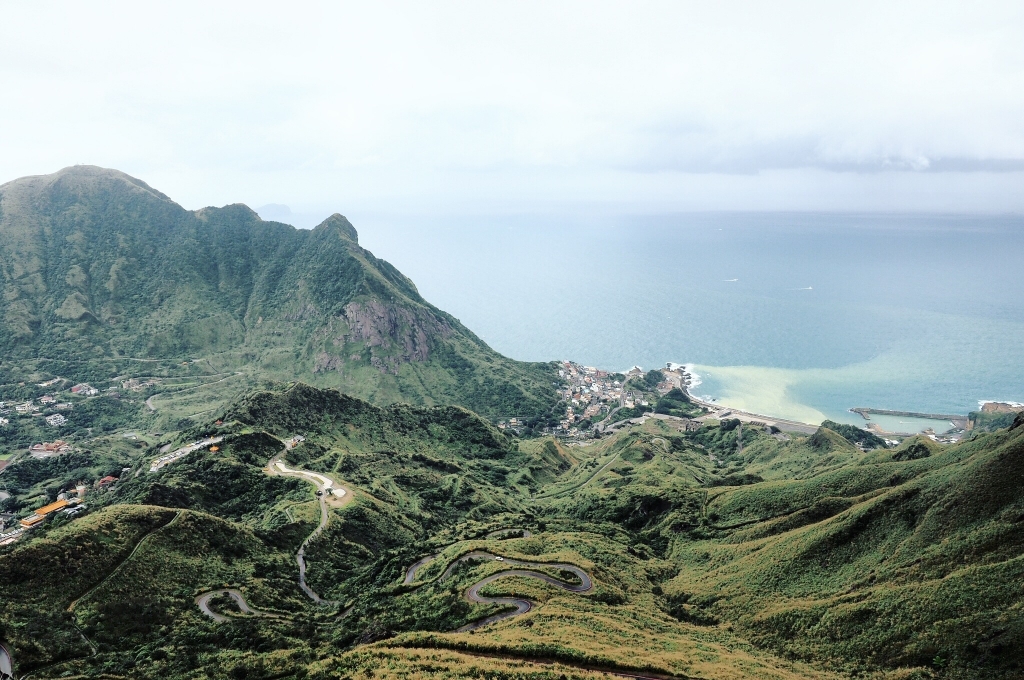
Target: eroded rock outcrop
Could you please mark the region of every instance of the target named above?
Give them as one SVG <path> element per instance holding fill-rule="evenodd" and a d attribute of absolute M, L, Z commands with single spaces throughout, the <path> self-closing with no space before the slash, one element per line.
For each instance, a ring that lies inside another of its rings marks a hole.
<path fill-rule="evenodd" d="M 321 353 L 315 358 L 314 372 L 341 371 L 344 365 L 345 348 L 353 344 L 361 344 L 370 350 L 370 364 L 383 373 L 397 374 L 401 364 L 413 362 L 425 362 L 429 359 L 431 350 L 431 338 L 447 339 L 452 333 L 451 325 L 426 310 L 385 303 L 376 299 L 348 303 L 344 309 L 342 317 L 338 319 L 326 330 L 338 354 L 327 351 Z M 359 354 L 351 354 L 354 359 L 362 358 Z"/>

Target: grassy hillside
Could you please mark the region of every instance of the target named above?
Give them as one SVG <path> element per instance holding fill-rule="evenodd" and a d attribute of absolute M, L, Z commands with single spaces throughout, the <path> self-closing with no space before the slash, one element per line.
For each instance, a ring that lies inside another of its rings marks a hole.
<path fill-rule="evenodd" d="M 184 361 L 203 364 L 201 384 L 217 382 L 220 388 L 203 396 L 197 385 L 180 408 L 183 416 L 217 405 L 266 378 L 331 386 L 378 403 L 459 404 L 487 415 L 530 415 L 548 410 L 554 400 L 552 365 L 515 362 L 493 351 L 454 318 L 424 301 L 413 283 L 392 266 L 359 246 L 355 229 L 344 217 L 335 214 L 311 232 L 263 220 L 243 204 L 188 212 L 145 183 L 116 171 L 77 165 L 51 175 L 19 179 L 0 187 L 0 371 L 12 383 L 53 375 L 108 383 L 116 376 L 180 375 L 172 368 Z"/>
<path fill-rule="evenodd" d="M 212 434 L 223 437 L 216 450 L 201 449 L 153 474 L 145 472 L 156 447 L 137 459 L 115 492 L 93 498 L 90 514 L 0 551 L 0 581 L 14 594 L 0 603 L 0 638 L 9 641 L 22 672 L 37 668 L 37 676 L 242 678 L 439 677 L 595 677 L 608 670 L 681 678 L 1015 678 L 1024 673 L 1024 572 L 1024 419 L 951 447 L 913 438 L 898 448 L 863 450 L 827 427 L 806 438 L 718 422 L 684 433 L 670 420 L 652 420 L 585 446 L 568 447 L 549 438 L 518 442 L 472 413 L 456 407 L 377 406 L 333 391 L 301 385 L 253 393 L 219 414 L 221 420 L 181 433 L 185 441 Z M 320 506 L 307 481 L 266 474 L 267 461 L 283 453 L 282 440 L 298 434 L 306 440 L 283 455 L 290 466 L 332 476 L 352 492 L 349 503 L 330 507 L 327 528 L 305 549 L 310 586 L 335 605 L 317 607 L 299 590 L 294 552 L 319 522 Z M 507 568 L 508 560 L 526 561 L 553 578 L 567 578 L 554 564 L 573 564 L 592 578 L 593 588 L 579 594 L 524 576 L 506 576 L 483 587 L 485 597 L 525 597 L 533 603 L 529 612 L 467 633 L 452 630 L 503 609 L 501 604 L 471 603 L 463 595 L 470 586 Z M 235 588 L 267 616 L 241 615 L 228 599 L 210 601 L 230 620 L 217 624 L 198 610 L 194 597 L 215 588 Z M 432 557 L 409 580 L 405 569 L 424 556 Z M 505 559 L 461 560 L 479 551 Z"/>

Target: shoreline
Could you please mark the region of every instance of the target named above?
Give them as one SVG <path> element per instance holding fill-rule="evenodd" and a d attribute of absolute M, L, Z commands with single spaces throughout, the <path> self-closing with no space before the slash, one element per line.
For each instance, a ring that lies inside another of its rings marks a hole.
<path fill-rule="evenodd" d="M 783 431 L 797 432 L 803 434 L 814 434 L 821 426 L 808 423 L 760 414 L 753 413 L 706 401 L 691 395 L 686 391 L 692 402 L 707 409 L 712 412 L 695 420 L 701 421 L 712 419 L 734 418 L 746 423 L 758 423 L 768 426 L 774 426 Z"/>
<path fill-rule="evenodd" d="M 667 365 L 672 369 L 679 370 L 683 373 L 684 379 L 683 392 L 692 402 L 710 411 L 708 415 L 702 416 L 697 420 L 705 420 L 713 417 L 720 419 L 732 416 L 744 422 L 760 422 L 767 426 L 773 425 L 782 430 L 794 431 L 804 434 L 812 434 L 818 430 L 818 425 L 794 420 L 750 412 L 707 401 L 692 394 L 691 390 L 704 382 L 694 370 L 695 364 L 691 363 L 678 364 L 670 361 Z"/>
<path fill-rule="evenodd" d="M 702 379 L 694 371 L 695 364 L 690 363 L 682 364 L 669 362 L 669 368 L 682 371 L 688 380 L 684 391 L 692 402 L 712 411 L 705 419 L 714 415 L 721 417 L 737 417 L 742 421 L 750 421 L 763 422 L 767 425 L 775 425 L 781 429 L 788 429 L 804 433 L 812 433 L 820 426 L 813 423 L 748 411 L 698 397 L 692 393 L 691 389 L 702 383 Z M 954 430 L 967 430 L 969 415 L 957 415 L 922 413 L 901 410 L 879 409 L 868 407 L 854 407 L 847 410 L 871 423 L 870 415 L 911 417 L 927 420 L 948 421 Z M 885 430 L 875 422 L 873 427 L 863 427 L 854 425 L 880 436 L 895 438 L 904 438 L 928 433 L 923 430 L 919 432 L 910 433 Z"/>

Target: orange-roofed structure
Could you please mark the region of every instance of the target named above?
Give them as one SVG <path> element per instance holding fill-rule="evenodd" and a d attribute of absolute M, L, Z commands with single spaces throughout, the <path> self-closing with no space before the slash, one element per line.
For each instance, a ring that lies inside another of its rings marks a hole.
<path fill-rule="evenodd" d="M 42 507 L 36 510 L 35 514 L 43 516 L 50 514 L 65 507 L 69 504 L 67 500 L 62 499 Z"/>
<path fill-rule="evenodd" d="M 47 516 L 69 505 L 69 501 L 61 499 L 36 510 L 34 514 L 20 521 L 21 526 L 26 529 L 32 528 L 43 522 Z"/>

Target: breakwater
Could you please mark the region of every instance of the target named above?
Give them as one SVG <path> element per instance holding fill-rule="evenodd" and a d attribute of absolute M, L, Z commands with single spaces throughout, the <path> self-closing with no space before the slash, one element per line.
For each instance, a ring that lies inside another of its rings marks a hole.
<path fill-rule="evenodd" d="M 964 415 L 924 413 L 916 412 L 858 407 L 849 409 L 849 410 L 860 415 L 866 420 L 870 420 L 870 414 L 880 415 L 906 417 L 936 420 L 950 421 L 960 428 L 966 428 L 968 421 L 968 416 Z"/>

